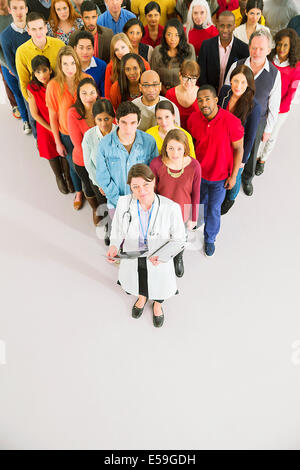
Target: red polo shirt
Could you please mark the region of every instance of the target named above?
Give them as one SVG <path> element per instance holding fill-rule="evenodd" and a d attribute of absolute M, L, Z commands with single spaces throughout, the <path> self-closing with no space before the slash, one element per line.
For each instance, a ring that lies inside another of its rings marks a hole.
<path fill-rule="evenodd" d="M 192 113 L 187 122 L 187 129 L 195 140 L 195 145 L 196 159 L 200 162 L 202 170 L 202 177 L 207 180 L 212 181 L 220 181 L 225 179 L 231 175 L 233 166 L 233 150 L 232 143 L 242 139 L 244 135 L 244 129 L 239 119 L 231 113 L 223 109 L 218 106 L 219 110 L 214 119 L 210 120 L 206 119 L 200 111 Z"/>

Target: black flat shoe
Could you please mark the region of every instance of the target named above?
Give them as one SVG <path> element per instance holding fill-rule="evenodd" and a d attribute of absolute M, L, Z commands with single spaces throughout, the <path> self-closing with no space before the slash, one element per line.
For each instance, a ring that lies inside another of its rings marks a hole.
<path fill-rule="evenodd" d="M 140 318 L 140 317 L 142 314 L 146 304 L 148 300 L 148 298 L 147 297 L 144 305 L 142 308 L 140 308 L 136 307 L 136 302 L 132 308 L 132 317 L 136 319 Z"/>
<path fill-rule="evenodd" d="M 236 200 L 232 200 L 225 198 L 222 204 L 221 209 L 221 215 L 225 215 L 231 208 L 234 205 L 235 201 Z"/>
<path fill-rule="evenodd" d="M 162 315 L 158 316 L 154 315 L 154 303 L 152 304 L 153 320 L 153 325 L 158 328 L 162 326 L 164 322 L 164 312 Z M 163 309 L 162 310 L 163 312 Z"/>
<path fill-rule="evenodd" d="M 183 276 L 184 272 L 183 255 L 183 251 L 182 251 L 173 258 L 174 265 L 175 271 L 176 276 L 180 278 Z"/>
<path fill-rule="evenodd" d="M 264 167 L 265 163 L 263 162 L 261 162 L 257 160 L 255 172 L 255 175 L 260 176 L 264 171 Z"/>
<path fill-rule="evenodd" d="M 253 192 L 253 186 L 251 182 L 247 183 L 242 182 L 242 185 L 244 193 L 248 196 L 252 196 Z"/>

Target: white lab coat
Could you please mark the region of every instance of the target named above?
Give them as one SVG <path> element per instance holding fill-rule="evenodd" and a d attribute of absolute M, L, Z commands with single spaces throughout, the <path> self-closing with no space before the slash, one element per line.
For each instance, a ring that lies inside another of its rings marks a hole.
<path fill-rule="evenodd" d="M 149 227 L 147 238 L 149 251 L 151 252 L 159 248 L 162 244 L 171 239 L 182 242 L 186 241 L 186 234 L 180 206 L 168 198 L 161 196 L 155 196 L 154 205 Z M 124 239 L 123 251 L 135 251 L 139 249 L 139 220 L 137 206 L 137 200 L 130 195 L 126 195 L 119 198 L 112 224 L 111 239 L 111 244 L 119 248 Z M 177 290 L 176 277 L 174 268 L 173 259 L 169 261 L 155 266 L 147 259 L 148 281 L 148 290 L 149 298 L 161 300 L 166 299 L 174 295 Z M 121 259 L 119 271 L 119 282 L 125 291 L 133 295 L 139 296 L 138 273 L 138 263 L 137 259 Z M 129 224 L 130 214 L 131 216 L 131 221 Z"/>

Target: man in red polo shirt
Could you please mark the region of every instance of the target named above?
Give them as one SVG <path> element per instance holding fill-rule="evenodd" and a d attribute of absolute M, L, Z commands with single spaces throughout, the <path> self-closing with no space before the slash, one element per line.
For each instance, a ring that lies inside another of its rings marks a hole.
<path fill-rule="evenodd" d="M 215 249 L 215 240 L 220 228 L 221 208 L 227 189 L 231 189 L 235 184 L 237 175 L 243 156 L 243 143 L 244 129 L 240 120 L 231 113 L 217 106 L 218 99 L 215 88 L 210 85 L 204 85 L 199 88 L 197 96 L 199 111 L 192 113 L 187 122 L 187 129 L 191 134 L 195 140 L 195 148 L 197 160 L 201 163 L 202 175 L 200 194 L 200 203 L 204 205 L 204 230 L 205 252 L 207 256 L 213 256 Z"/>

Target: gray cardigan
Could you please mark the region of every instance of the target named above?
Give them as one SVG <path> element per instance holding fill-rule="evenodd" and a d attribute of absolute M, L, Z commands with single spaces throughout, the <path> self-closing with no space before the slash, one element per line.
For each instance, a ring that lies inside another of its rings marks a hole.
<path fill-rule="evenodd" d="M 151 69 L 156 71 L 159 75 L 162 83 L 167 89 L 172 88 L 180 84 L 179 75 L 180 64 L 177 57 L 171 58 L 167 66 L 163 63 L 162 59 L 161 50 L 161 45 L 159 45 L 154 48 L 151 59 Z M 194 45 L 188 44 L 190 50 L 189 54 L 186 58 L 186 60 L 196 60 Z"/>

